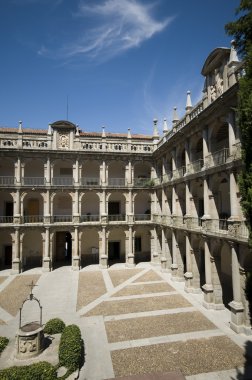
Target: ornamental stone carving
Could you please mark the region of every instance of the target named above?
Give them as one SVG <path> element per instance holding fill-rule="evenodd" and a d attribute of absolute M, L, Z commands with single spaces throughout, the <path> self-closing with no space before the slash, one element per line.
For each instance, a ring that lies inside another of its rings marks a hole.
<path fill-rule="evenodd" d="M 69 135 L 67 134 L 59 134 L 58 141 L 58 147 L 62 149 L 69 149 Z"/>

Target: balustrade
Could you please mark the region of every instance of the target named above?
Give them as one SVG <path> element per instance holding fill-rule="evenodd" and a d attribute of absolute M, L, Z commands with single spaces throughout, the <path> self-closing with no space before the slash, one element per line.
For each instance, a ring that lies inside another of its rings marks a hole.
<path fill-rule="evenodd" d="M 197 160 L 193 162 L 188 164 L 187 167 L 187 173 L 190 174 L 196 173 L 201 171 L 202 168 L 204 164 L 204 160 L 202 159 L 198 159 L 200 160 Z"/>
<path fill-rule="evenodd" d="M 72 215 L 54 215 L 53 217 L 52 215 L 52 220 L 54 223 L 61 222 L 72 222 Z"/>
<path fill-rule="evenodd" d="M 43 177 L 23 177 L 22 180 L 22 185 L 27 186 L 36 186 L 36 187 L 40 186 L 44 186 L 45 184 L 45 178 Z"/>
<path fill-rule="evenodd" d="M 95 222 L 100 221 L 100 215 L 94 215 L 90 214 L 92 215 L 81 215 L 80 218 L 80 222 Z"/>
<path fill-rule="evenodd" d="M 125 214 L 117 214 L 115 215 L 108 215 L 108 221 L 125 221 Z"/>
<path fill-rule="evenodd" d="M 43 223 L 43 215 L 26 215 L 22 217 L 22 221 L 24 224 L 27 223 Z"/>
<path fill-rule="evenodd" d="M 134 220 L 137 221 L 147 221 L 151 220 L 151 215 L 149 214 L 135 214 L 134 216 Z"/>
<path fill-rule="evenodd" d="M 0 186 L 7 186 L 14 185 L 15 183 L 15 177 L 11 176 L 0 176 Z"/>
<path fill-rule="evenodd" d="M 73 183 L 74 181 L 72 177 L 53 177 L 52 180 L 52 185 L 55 186 L 73 186 Z"/>
<path fill-rule="evenodd" d="M 229 149 L 227 148 L 222 148 L 224 149 L 215 152 L 205 157 L 205 165 L 207 168 L 221 165 L 226 163 L 227 160 L 229 156 Z"/>
<path fill-rule="evenodd" d="M 125 185 L 125 178 L 109 178 L 108 180 L 108 184 L 109 186 L 118 187 L 124 187 Z"/>
<path fill-rule="evenodd" d="M 90 186 L 95 187 L 100 186 L 100 181 L 99 177 L 82 177 L 80 180 L 81 187 L 82 186 Z"/>

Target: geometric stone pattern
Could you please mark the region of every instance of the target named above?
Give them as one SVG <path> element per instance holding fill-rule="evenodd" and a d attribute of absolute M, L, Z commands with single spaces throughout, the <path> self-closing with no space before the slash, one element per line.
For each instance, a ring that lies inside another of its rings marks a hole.
<path fill-rule="evenodd" d="M 79 275 L 78 292 L 77 305 L 76 309 L 77 311 L 84 306 L 95 300 L 101 296 L 106 293 L 106 288 L 103 277 L 101 272 L 97 271 L 92 271 L 90 272 L 81 272 Z"/>
<path fill-rule="evenodd" d="M 40 276 L 41 275 L 28 275 L 18 276 L 11 281 L 11 283 L 4 288 L 0 293 L 0 306 L 4 309 L 9 313 L 14 316 L 16 315 L 24 300 L 30 293 L 30 287 L 26 285 L 29 285 L 33 281 L 34 284 L 36 284 Z"/>

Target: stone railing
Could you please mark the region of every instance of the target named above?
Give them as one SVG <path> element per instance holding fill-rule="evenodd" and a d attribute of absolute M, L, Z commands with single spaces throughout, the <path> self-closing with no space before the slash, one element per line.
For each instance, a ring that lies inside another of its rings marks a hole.
<path fill-rule="evenodd" d="M 74 181 L 73 177 L 53 177 L 52 180 L 52 185 L 55 186 L 73 186 Z"/>
<path fill-rule="evenodd" d="M 229 156 L 229 149 L 227 148 L 223 148 L 223 149 L 216 152 L 212 153 L 205 157 L 205 164 L 206 168 L 208 168 L 221 165 L 226 163 Z"/>
<path fill-rule="evenodd" d="M 14 219 L 13 216 L 0 216 L 0 223 L 4 223 L 8 224 L 9 223 L 13 223 Z"/>
<path fill-rule="evenodd" d="M 15 182 L 15 177 L 11 176 L 0 176 L 0 186 L 7 186 L 14 185 L 16 181 Z"/>
<path fill-rule="evenodd" d="M 134 214 L 134 221 L 147 221 L 151 220 L 151 214 Z"/>
<path fill-rule="evenodd" d="M 113 215 L 108 215 L 108 220 L 109 222 L 118 221 L 123 221 L 127 220 L 125 218 L 125 214 L 115 214 Z"/>
<path fill-rule="evenodd" d="M 186 170 L 187 174 L 191 174 L 195 173 L 200 172 L 204 164 L 204 160 L 202 159 L 200 159 L 198 160 L 188 164 Z"/>
<path fill-rule="evenodd" d="M 44 186 L 45 184 L 45 178 L 43 177 L 23 177 L 21 181 L 22 185 L 27 186 L 36 186 L 36 187 L 40 186 Z"/>
<path fill-rule="evenodd" d="M 53 215 L 51 219 L 53 223 L 56 223 L 69 222 L 67 223 L 72 222 L 72 215 Z"/>
<path fill-rule="evenodd" d="M 95 215 L 92 214 L 88 215 L 82 215 L 80 216 L 80 220 L 81 224 L 83 222 L 99 222 L 100 220 L 100 215 Z"/>
<path fill-rule="evenodd" d="M 100 178 L 98 177 L 81 177 L 80 180 L 80 184 L 81 186 L 94 187 L 100 186 Z"/>
<path fill-rule="evenodd" d="M 44 219 L 43 215 L 24 215 L 26 216 L 22 216 L 21 220 L 24 224 L 27 223 L 43 223 Z"/>
<path fill-rule="evenodd" d="M 108 186 L 119 187 L 125 187 L 126 183 L 125 178 L 109 178 L 108 181 Z"/>

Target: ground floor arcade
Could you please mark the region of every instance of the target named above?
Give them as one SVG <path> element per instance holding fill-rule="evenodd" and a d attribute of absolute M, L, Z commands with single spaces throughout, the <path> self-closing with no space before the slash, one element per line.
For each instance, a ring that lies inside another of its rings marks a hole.
<path fill-rule="evenodd" d="M 154 265 L 160 265 L 163 271 L 170 272 L 173 281 L 184 281 L 186 293 L 204 293 L 204 306 L 208 309 L 220 310 L 226 307 L 231 311 L 231 326 L 235 331 L 248 333 L 251 331 L 247 304 L 244 291 L 246 274 L 252 267 L 252 259 L 246 244 L 229 240 L 224 237 L 211 236 L 168 227 L 140 225 L 136 226 L 127 225 L 101 226 L 71 227 L 67 226 L 6 229 L 0 230 L 1 269 L 12 268 L 12 273 L 18 273 L 33 267 L 42 267 L 44 271 L 49 271 L 63 265 L 71 265 L 74 270 L 90 265 L 99 265 L 102 269 L 117 263 L 124 263 L 128 267 L 132 267 L 137 263 L 145 261 L 150 262 Z"/>

